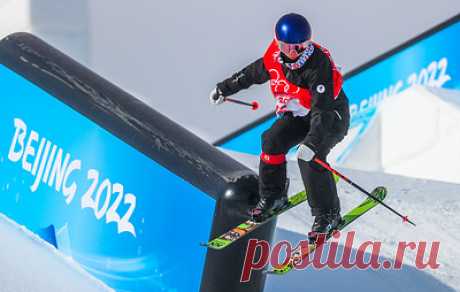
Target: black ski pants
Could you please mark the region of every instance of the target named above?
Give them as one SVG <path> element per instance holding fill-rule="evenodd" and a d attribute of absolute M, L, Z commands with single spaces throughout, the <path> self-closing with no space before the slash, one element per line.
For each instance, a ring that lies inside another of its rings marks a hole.
<path fill-rule="evenodd" d="M 310 115 L 303 117 L 295 117 L 290 113 L 285 113 L 275 121 L 273 125 L 262 134 L 262 152 L 259 167 L 259 192 L 261 197 L 267 197 L 274 198 L 283 194 L 287 178 L 285 156 L 291 148 L 301 143 L 310 131 Z M 299 160 L 298 162 L 303 182 L 308 194 L 308 202 L 311 208 L 312 215 L 315 216 L 332 211 L 334 209 L 340 210 L 340 205 L 335 182 L 331 173 L 315 162 Z M 325 161 L 331 149 L 344 138 L 347 130 L 339 132 L 331 131 L 324 134 L 315 156 Z M 339 118 L 335 122 L 340 123 Z"/>

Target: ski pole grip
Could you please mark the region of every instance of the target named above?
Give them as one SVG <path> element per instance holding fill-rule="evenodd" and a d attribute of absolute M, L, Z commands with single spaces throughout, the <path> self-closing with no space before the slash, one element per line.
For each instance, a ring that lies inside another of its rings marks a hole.
<path fill-rule="evenodd" d="M 228 101 L 237 104 L 243 105 L 246 106 L 251 107 L 252 110 L 257 110 L 259 107 L 259 103 L 255 101 L 251 102 L 247 102 L 239 100 L 238 100 L 231 98 L 225 97 L 225 99 L 223 100 Z"/>

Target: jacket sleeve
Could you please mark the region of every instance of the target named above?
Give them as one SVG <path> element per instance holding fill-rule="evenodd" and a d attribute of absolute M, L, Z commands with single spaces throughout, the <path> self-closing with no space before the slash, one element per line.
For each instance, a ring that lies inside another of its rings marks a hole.
<path fill-rule="evenodd" d="M 261 84 L 267 82 L 270 78 L 269 74 L 264 65 L 263 58 L 260 58 L 246 67 L 240 71 L 234 74 L 230 77 L 217 84 L 217 88 L 221 91 L 224 96 L 229 96 L 249 87 L 254 84 Z"/>
<path fill-rule="evenodd" d="M 334 103 L 335 99 L 334 94 L 334 90 L 332 66 L 328 57 L 323 56 L 316 66 L 317 69 L 312 72 L 309 72 L 309 76 L 304 79 L 305 86 L 310 89 L 312 96 L 311 100 L 310 125 L 310 130 L 303 142 L 315 151 L 322 151 L 322 145 L 325 141 L 326 136 L 333 134 L 332 131 L 333 125 L 336 118 L 336 114 L 334 111 Z"/>

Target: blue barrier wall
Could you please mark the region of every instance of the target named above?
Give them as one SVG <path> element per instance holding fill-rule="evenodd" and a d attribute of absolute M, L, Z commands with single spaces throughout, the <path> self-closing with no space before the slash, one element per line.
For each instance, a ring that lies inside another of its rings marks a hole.
<path fill-rule="evenodd" d="M 152 160 L 51 96 L 35 85 L 5 67 L 0 65 L 0 82 L 2 105 L 0 109 L 0 144 L 1 170 L 0 185 L 3 191 L 0 197 L 1 210 L 8 216 L 34 230 L 53 224 L 57 231 L 57 245 L 108 284 L 121 289 L 132 290 L 136 285 L 145 288 L 172 291 L 183 291 L 198 290 L 206 251 L 195 244 L 209 236 L 214 208 L 214 200 Z M 181 228 L 184 217 L 194 228 Z M 189 270 L 182 269 L 183 265 L 196 267 Z M 129 277 L 130 281 L 120 281 L 124 277 Z M 192 205 L 195 212 L 189 212 Z M 174 258 L 180 254 L 180 261 Z"/>
<path fill-rule="evenodd" d="M 241 284 L 239 280 L 247 239 L 240 240 L 234 248 L 219 252 L 208 251 L 198 244 L 220 234 L 246 219 L 244 212 L 257 189 L 257 177 L 253 172 L 133 97 L 30 34 L 17 33 L 0 40 L 0 212 L 33 231 L 81 264 L 88 271 L 118 291 L 262 291 L 265 279 L 261 271 L 255 272 L 250 284 Z M 253 237 L 266 240 L 271 238 L 276 220 L 254 232 Z"/>

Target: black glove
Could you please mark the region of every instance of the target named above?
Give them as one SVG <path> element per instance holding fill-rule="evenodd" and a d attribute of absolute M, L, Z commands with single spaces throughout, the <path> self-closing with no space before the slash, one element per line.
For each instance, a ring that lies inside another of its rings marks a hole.
<path fill-rule="evenodd" d="M 222 93 L 220 89 L 216 87 L 211 92 L 209 98 L 211 103 L 215 105 L 218 105 L 224 102 L 225 100 L 225 98 Z"/>

